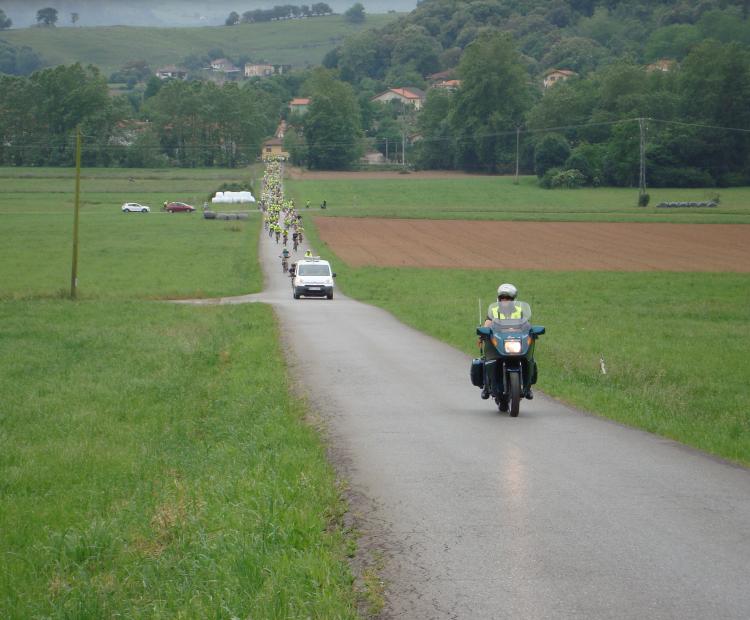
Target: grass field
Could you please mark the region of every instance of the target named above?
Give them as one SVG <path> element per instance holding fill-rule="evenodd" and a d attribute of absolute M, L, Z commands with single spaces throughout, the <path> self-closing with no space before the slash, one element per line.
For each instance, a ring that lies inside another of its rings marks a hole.
<path fill-rule="evenodd" d="M 270 308 L 258 305 L 200 308 L 134 301 L 37 301 L 0 302 L 0 356 L 4 361 L 0 381 L 0 587 L 0 617 L 9 619 L 134 617 L 355 618 L 350 574 L 345 561 L 350 548 L 339 521 L 344 508 L 316 432 L 302 423 L 304 405 L 288 396 L 286 371 L 277 342 L 277 327 Z"/>
<path fill-rule="evenodd" d="M 537 349 L 540 368 L 539 388 L 549 394 L 594 413 L 658 434 L 750 466 L 750 389 L 746 378 L 750 370 L 747 354 L 750 344 L 750 276 L 745 274 L 641 273 L 608 272 L 474 271 L 426 269 L 351 268 L 335 258 L 310 225 L 308 235 L 317 252 L 334 258 L 338 284 L 344 293 L 386 309 L 401 320 L 476 356 L 475 327 L 479 320 L 478 297 L 485 311 L 500 281 L 514 281 L 535 312 L 534 321 L 548 328 Z M 453 217 L 442 196 L 453 191 L 448 184 L 423 184 L 420 191 L 408 189 L 413 217 Z M 352 180 L 343 191 L 343 182 L 321 182 L 321 186 L 340 188 L 341 195 L 361 196 L 362 213 L 385 215 L 376 205 L 384 199 L 381 189 Z M 325 193 L 330 206 L 325 216 L 352 214 L 352 209 L 338 205 L 336 193 Z M 298 199 L 317 199 L 316 188 L 294 182 L 293 187 Z M 582 204 L 598 201 L 601 189 L 566 193 L 578 196 Z M 740 202 L 747 189 L 737 189 L 733 210 L 747 214 L 749 204 Z M 538 210 L 533 200 L 518 206 L 529 219 Z M 612 206 L 600 218 L 624 215 L 626 210 Z M 466 202 L 481 204 L 481 199 L 467 194 Z M 482 216 L 490 219 L 501 216 L 487 209 Z M 600 373 L 600 357 L 604 357 L 607 375 Z M 580 211 L 575 218 L 589 219 Z M 425 322 L 426 307 L 431 320 Z M 530 188 L 526 196 L 536 195 Z"/>
<path fill-rule="evenodd" d="M 449 179 L 418 178 L 403 174 L 403 178 L 312 180 L 287 180 L 286 189 L 299 206 L 309 199 L 314 207 L 326 200 L 329 208 L 324 215 L 482 220 L 486 219 L 550 221 L 604 221 L 710 223 L 750 223 L 750 188 L 702 189 L 650 189 L 651 207 L 637 208 L 637 189 L 609 188 L 570 190 L 545 190 L 538 187 L 535 177 L 522 177 L 519 185 L 514 185 L 512 177 L 469 176 Z M 719 193 L 721 202 L 717 208 L 659 209 L 655 205 L 663 201 L 703 201 Z"/>
<path fill-rule="evenodd" d="M 363 29 L 380 27 L 398 18 L 398 14 L 368 15 L 365 24 L 351 24 L 339 15 L 321 18 L 238 25 L 233 27 L 163 28 L 130 27 L 126 26 L 67 28 L 28 28 L 3 31 L 2 38 L 12 45 L 31 47 L 48 65 L 71 64 L 76 62 L 97 65 L 106 76 L 130 61 L 145 60 L 153 70 L 168 64 L 180 64 L 187 56 L 207 54 L 211 49 L 221 49 L 229 57 L 249 56 L 252 60 L 303 67 L 319 65 L 326 53 L 341 43 L 345 37 Z"/>
<path fill-rule="evenodd" d="M 147 300 L 198 295 L 223 295 L 257 291 L 263 282 L 257 261 L 258 217 L 243 221 L 206 221 L 198 214 L 121 214 L 120 203 L 132 199 L 158 206 L 164 200 L 200 200 L 220 183 L 252 176 L 254 171 L 158 171 L 86 170 L 82 179 L 80 302 L 65 301 L 69 286 L 73 179 L 71 170 L 2 169 L 0 205 L 0 394 L 0 617 L 12 619 L 133 617 L 192 618 L 355 618 L 357 603 L 347 559 L 355 542 L 340 520 L 345 508 L 318 434 L 304 422 L 305 404 L 290 394 L 275 318 L 267 306 L 192 307 Z"/>
<path fill-rule="evenodd" d="M 79 260 L 79 295 L 84 298 L 126 297 L 153 298 L 212 296 L 248 293 L 260 290 L 262 279 L 255 261 L 259 221 L 253 205 L 240 207 L 251 210 L 250 219 L 240 221 L 207 221 L 200 216 L 200 209 L 209 194 L 224 182 L 252 180 L 257 172 L 254 168 L 238 170 L 87 170 L 82 175 Z M 0 196 L 0 219 L 2 226 L 0 249 L 0 299 L 11 297 L 56 297 L 69 292 L 72 246 L 74 187 L 74 172 L 70 169 L 26 169 L 0 168 L 0 182 L 5 190 Z M 163 201 L 187 201 L 199 210 L 195 213 L 166 214 L 158 210 Z M 152 212 L 123 214 L 120 210 L 122 203 L 130 201 L 151 205 Z M 241 206 L 227 205 L 227 210 Z"/>

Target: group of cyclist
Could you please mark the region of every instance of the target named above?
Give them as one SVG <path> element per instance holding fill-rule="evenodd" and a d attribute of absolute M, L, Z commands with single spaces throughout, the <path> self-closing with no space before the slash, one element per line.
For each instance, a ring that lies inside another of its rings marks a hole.
<path fill-rule="evenodd" d="M 282 179 L 282 165 L 280 160 L 272 158 L 266 158 L 263 180 L 263 188 L 259 208 L 263 212 L 264 228 L 268 232 L 269 238 L 274 239 L 277 244 L 281 243 L 283 248 L 281 255 L 282 263 L 282 268 L 286 273 L 289 268 L 289 259 L 291 254 L 287 246 L 291 236 L 292 250 L 296 253 L 304 238 L 304 228 L 302 224 L 302 215 L 298 213 L 293 200 L 285 200 L 283 190 Z M 305 253 L 305 257 L 313 256 L 309 248 Z"/>

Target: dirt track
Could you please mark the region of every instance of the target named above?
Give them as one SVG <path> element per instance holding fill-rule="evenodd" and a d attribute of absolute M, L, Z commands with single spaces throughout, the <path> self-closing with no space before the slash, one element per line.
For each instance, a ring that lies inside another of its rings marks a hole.
<path fill-rule="evenodd" d="M 409 220 L 362 218 L 318 218 L 314 222 L 323 240 L 330 245 L 337 255 L 350 265 L 407 266 L 473 269 L 487 267 L 512 269 L 626 271 L 750 272 L 750 225 L 652 224 L 633 223 L 487 222 L 444 220 Z"/>

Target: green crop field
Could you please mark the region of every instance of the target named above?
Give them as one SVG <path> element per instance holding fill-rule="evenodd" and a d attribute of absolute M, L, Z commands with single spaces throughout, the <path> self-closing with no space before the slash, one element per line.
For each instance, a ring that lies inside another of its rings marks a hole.
<path fill-rule="evenodd" d="M 359 179 L 354 177 L 331 180 L 290 180 L 286 182 L 287 190 L 299 206 L 309 199 L 314 207 L 326 200 L 328 205 L 327 216 L 352 216 L 484 220 L 586 221 L 674 222 L 689 223 L 750 223 L 750 188 L 702 189 L 650 189 L 651 202 L 648 208 L 637 207 L 637 189 L 605 188 L 570 190 L 545 190 L 538 187 L 535 177 L 521 177 L 519 185 L 514 185 L 512 177 L 467 175 L 461 178 L 420 178 L 403 174 L 403 178 Z M 663 201 L 705 201 L 719 194 L 720 204 L 715 208 L 694 208 L 665 209 L 654 206 Z"/>
<path fill-rule="evenodd" d="M 302 67 L 319 65 L 326 53 L 342 42 L 345 37 L 362 29 L 380 27 L 398 18 L 398 14 L 368 15 L 364 24 L 351 24 L 339 15 L 301 20 L 290 20 L 253 24 L 243 24 L 231 27 L 163 28 L 132 27 L 128 26 L 69 28 L 29 28 L 4 31 L 1 37 L 12 45 L 31 47 L 48 65 L 71 64 L 76 62 L 97 65 L 107 76 L 130 61 L 145 60 L 153 70 L 168 64 L 178 64 L 191 55 L 204 55 L 213 49 L 219 49 L 232 58 L 247 56 L 253 60 Z"/>
<path fill-rule="evenodd" d="M 73 187 L 72 170 L 3 169 L 0 208 L 0 394 L 0 617 L 9 619 L 135 617 L 356 618 L 356 597 L 347 560 L 355 542 L 341 522 L 345 506 L 318 434 L 304 422 L 305 403 L 291 396 L 274 313 L 265 305 L 198 307 L 170 304 L 156 299 L 253 292 L 262 285 L 256 249 L 261 219 L 253 214 L 245 221 L 206 221 L 197 214 L 121 214 L 121 202 L 134 199 L 156 206 L 164 200 L 201 200 L 221 182 L 247 179 L 252 170 L 85 171 L 82 182 L 80 301 L 65 300 L 70 275 Z"/>
<path fill-rule="evenodd" d="M 255 259 L 259 218 L 254 206 L 228 205 L 224 210 L 250 209 L 249 220 L 232 221 L 204 220 L 199 213 L 208 195 L 225 182 L 251 182 L 257 173 L 257 168 L 231 170 L 131 170 L 95 169 L 82 172 L 78 279 L 80 296 L 84 298 L 126 297 L 149 298 L 215 296 L 247 293 L 259 290 L 262 280 Z M 2 224 L 0 251 L 0 297 L 53 297 L 67 294 L 70 282 L 75 181 L 73 169 L 28 169 L 0 168 L 0 181 L 4 189 L 0 199 L 0 216 Z M 164 201 L 184 201 L 197 207 L 196 213 L 167 214 L 159 211 Z M 153 209 L 149 214 L 121 213 L 121 204 L 132 201 L 148 205 Z"/>
<path fill-rule="evenodd" d="M 538 347 L 540 390 L 593 413 L 667 437 L 750 466 L 750 389 L 746 378 L 750 372 L 750 275 L 722 273 L 668 273 L 499 271 L 490 268 L 479 271 L 429 269 L 353 268 L 338 260 L 310 225 L 307 236 L 320 253 L 333 258 L 342 292 L 386 309 L 401 320 L 470 354 L 477 355 L 475 328 L 479 320 L 478 299 L 485 311 L 500 281 L 514 281 L 535 312 L 534 321 L 548 328 Z M 566 191 L 537 190 L 528 182 L 516 189 L 509 179 L 480 178 L 461 181 L 406 180 L 289 182 L 298 204 L 328 200 L 325 216 L 360 215 L 435 218 L 471 217 L 475 219 L 566 219 L 603 221 L 659 221 L 678 215 L 680 221 L 748 221 L 750 192 L 746 187 L 722 191 L 721 209 L 681 215 L 629 207 L 635 192 L 609 189 Z M 702 190 L 660 190 L 654 194 L 686 200 L 685 196 L 701 195 Z M 608 373 L 600 373 L 602 356 Z M 390 200 L 404 209 L 383 205 Z M 456 369 L 468 379 L 468 368 Z M 556 211 L 555 199 L 565 206 Z"/>

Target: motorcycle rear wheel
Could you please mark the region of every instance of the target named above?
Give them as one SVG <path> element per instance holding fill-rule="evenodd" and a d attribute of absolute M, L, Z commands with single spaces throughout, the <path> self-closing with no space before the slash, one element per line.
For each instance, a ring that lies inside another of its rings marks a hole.
<path fill-rule="evenodd" d="M 516 417 L 519 415 L 521 394 L 520 382 L 520 378 L 519 374 L 515 372 L 508 373 L 509 379 L 510 394 L 509 395 L 509 409 L 510 417 Z"/>

